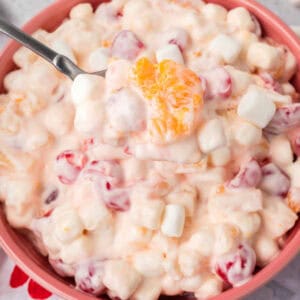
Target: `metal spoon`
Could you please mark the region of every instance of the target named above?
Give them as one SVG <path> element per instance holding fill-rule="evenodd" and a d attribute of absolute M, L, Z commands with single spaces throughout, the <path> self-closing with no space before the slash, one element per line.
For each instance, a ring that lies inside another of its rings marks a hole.
<path fill-rule="evenodd" d="M 27 48 L 31 50 L 49 62 L 59 71 L 67 76 L 73 80 L 80 74 L 91 74 L 100 76 L 105 77 L 106 70 L 101 71 L 92 73 L 88 73 L 81 69 L 76 65 L 67 57 L 56 52 L 31 36 L 27 34 L 15 26 L 4 20 L 0 18 L 0 31 L 9 37 L 17 41 Z"/>

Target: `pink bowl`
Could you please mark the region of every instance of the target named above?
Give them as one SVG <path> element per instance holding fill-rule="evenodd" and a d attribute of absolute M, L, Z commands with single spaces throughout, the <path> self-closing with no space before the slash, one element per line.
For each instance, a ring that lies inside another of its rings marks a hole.
<path fill-rule="evenodd" d="M 72 282 L 59 277 L 52 269 L 45 258 L 40 255 L 33 247 L 31 243 L 19 233 L 12 229 L 7 223 L 2 207 L 0 210 L 0 241 L 1 245 L 9 256 L 16 261 L 17 264 L 35 280 L 50 291 L 65 299 L 72 300 L 91 300 L 96 298 L 85 294 L 77 290 L 72 286 Z M 244 6 L 258 18 L 264 29 L 264 33 L 278 42 L 287 45 L 296 57 L 299 65 L 300 66 L 300 42 L 296 35 L 277 17 L 263 6 L 252 0 L 209 0 L 209 2 L 220 4 L 228 8 L 233 8 L 239 6 Z M 292 230 L 291 230 L 286 244 L 283 250 L 277 258 L 267 266 L 256 274 L 251 281 L 240 287 L 231 289 L 212 299 L 215 300 L 230 300 L 240 298 L 250 293 L 268 281 L 277 273 L 299 252 L 300 246 L 300 220 Z M 75 5 L 82 2 L 89 2 L 95 6 L 102 2 L 108 2 L 101 0 L 59 0 L 44 10 L 24 26 L 24 30 L 29 33 L 32 33 L 39 28 L 42 28 L 50 31 L 56 28 L 68 14 L 71 8 Z M 0 91 L 3 90 L 3 79 L 5 75 L 15 67 L 12 61 L 12 56 L 19 46 L 16 42 L 10 42 L 0 57 Z M 295 78 L 294 83 L 298 91 L 300 91 L 300 67 Z M 177 297 L 177 299 L 183 299 L 183 297 Z"/>

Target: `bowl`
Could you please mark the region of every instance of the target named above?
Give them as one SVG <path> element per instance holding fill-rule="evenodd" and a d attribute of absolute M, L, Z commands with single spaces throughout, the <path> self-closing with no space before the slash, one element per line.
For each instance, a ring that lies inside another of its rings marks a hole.
<path fill-rule="evenodd" d="M 72 282 L 62 278 L 55 273 L 50 266 L 46 258 L 40 255 L 29 241 L 21 234 L 9 226 L 6 220 L 4 212 L 0 207 L 0 243 L 8 255 L 31 277 L 40 284 L 53 293 L 67 300 L 91 300 L 96 298 L 76 290 L 73 286 Z M 272 38 L 278 42 L 287 45 L 295 56 L 298 62 L 299 69 L 294 79 L 294 84 L 298 91 L 300 91 L 300 42 L 296 35 L 280 19 L 267 9 L 253 0 L 208 0 L 207 2 L 219 4 L 229 9 L 239 6 L 244 6 L 257 17 L 261 23 L 264 30 L 264 34 Z M 230 300 L 240 298 L 250 293 L 268 281 L 275 275 L 299 252 L 300 246 L 300 219 L 294 227 L 289 233 L 287 241 L 282 251 L 271 263 L 254 275 L 252 279 L 247 283 L 240 287 L 232 288 L 213 298 L 215 300 Z M 75 5 L 84 2 L 89 2 L 95 7 L 101 3 L 108 1 L 94 0 L 57 0 L 57 1 L 30 20 L 23 28 L 26 32 L 31 33 L 40 28 L 50 31 L 56 28 L 68 14 L 71 8 Z M 13 53 L 18 49 L 19 45 L 14 42 L 10 42 L 0 56 L 0 91 L 3 91 L 3 78 L 7 73 L 15 68 L 12 59 Z M 177 296 L 176 299 L 184 299 L 184 296 Z M 169 297 L 162 297 L 165 299 Z"/>

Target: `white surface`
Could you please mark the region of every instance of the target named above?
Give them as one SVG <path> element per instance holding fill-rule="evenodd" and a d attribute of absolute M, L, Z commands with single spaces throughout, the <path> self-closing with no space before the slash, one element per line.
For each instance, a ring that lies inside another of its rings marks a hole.
<path fill-rule="evenodd" d="M 253 294 L 245 299 L 249 300 L 300 300 L 300 256 L 299 256 L 273 280 Z M 54 0 L 0 0 L 0 17 L 4 17 L 17 25 L 21 25 L 22 24 L 44 7 Z M 300 8 L 296 8 L 289 4 L 288 0 L 260 0 L 260 2 L 269 7 L 276 13 L 282 17 L 285 21 L 291 25 L 300 25 Z M 6 39 L 1 36 L 0 35 L 0 49 L 3 45 Z"/>

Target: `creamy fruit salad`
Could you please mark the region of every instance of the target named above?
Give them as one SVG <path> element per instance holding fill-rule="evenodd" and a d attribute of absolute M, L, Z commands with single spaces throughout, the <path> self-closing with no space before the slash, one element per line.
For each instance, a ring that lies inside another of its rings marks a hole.
<path fill-rule="evenodd" d="M 77 289 L 96 295 L 106 294 L 113 299 L 156 300 L 161 295 L 175 295 L 191 293 L 201 300 L 220 294 L 225 289 L 242 285 L 251 279 L 253 273 L 273 260 L 284 246 L 286 233 L 295 225 L 300 208 L 300 98 L 290 81 L 296 70 L 296 61 L 289 49 L 264 36 L 258 20 L 244 8 L 240 7 L 228 11 L 223 7 L 198 0 L 116 0 L 99 6 L 95 11 L 86 3 L 75 6 L 66 20 L 53 32 L 37 31 L 33 36 L 68 57 L 89 73 L 107 68 L 106 77 L 82 74 L 72 82 L 30 51 L 22 48 L 15 53 L 14 61 L 19 68 L 6 76 L 4 82 L 7 93 L 1 95 L 0 132 L 0 194 L 9 224 L 24 231 L 61 276 L 74 277 Z"/>

